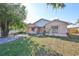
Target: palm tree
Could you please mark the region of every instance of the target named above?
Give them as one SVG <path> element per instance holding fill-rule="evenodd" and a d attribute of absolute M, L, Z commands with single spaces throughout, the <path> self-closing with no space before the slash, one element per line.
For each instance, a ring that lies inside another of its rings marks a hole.
<path fill-rule="evenodd" d="M 46 4 L 53 7 L 53 9 L 60 9 L 65 7 L 65 4 L 63 3 L 48 3 Z"/>

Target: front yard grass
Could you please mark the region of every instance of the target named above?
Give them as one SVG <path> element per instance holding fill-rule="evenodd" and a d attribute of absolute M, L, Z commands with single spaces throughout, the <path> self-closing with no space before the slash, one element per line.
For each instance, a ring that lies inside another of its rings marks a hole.
<path fill-rule="evenodd" d="M 12 42 L 6 43 L 5 44 L 0 44 L 0 56 L 10 56 L 11 55 L 11 56 L 17 56 L 17 55 L 27 55 L 28 56 L 28 55 L 32 55 L 32 52 L 31 49 L 33 48 L 31 46 L 33 46 L 33 42 L 29 40 L 28 39 L 26 40 L 25 38 L 24 39 L 20 39 Z M 30 46 L 30 45 L 32 45 Z M 28 40 L 28 41 L 27 41 Z"/>
<path fill-rule="evenodd" d="M 61 56 L 63 55 L 53 50 L 52 52 L 51 49 L 46 49 L 45 47 L 38 44 L 37 43 L 37 42 L 32 41 L 30 36 L 29 38 L 28 38 L 25 38 L 19 39 L 15 41 L 3 44 L 0 44 L 0 56 L 44 56 L 48 55 L 46 56 L 54 55 L 52 56 L 57 56 L 61 55 Z"/>
<path fill-rule="evenodd" d="M 62 56 L 63 55 L 68 56 L 69 55 L 70 56 L 79 55 L 79 38 L 78 40 L 79 37 L 76 37 L 72 36 L 71 38 L 67 37 L 49 37 L 45 36 L 47 37 L 41 37 L 29 36 L 26 38 L 18 39 L 18 40 L 11 42 L 3 44 L 0 44 L 0 56 L 47 56 L 45 55 L 50 56 Z"/>
<path fill-rule="evenodd" d="M 73 37 L 68 38 L 70 37 L 32 37 L 31 40 L 33 40 L 35 42 L 39 43 L 41 45 L 47 46 L 46 47 L 56 51 L 59 53 L 64 54 L 62 55 L 68 56 L 69 55 L 70 56 L 79 55 L 79 37 L 77 36 L 71 36 Z"/>

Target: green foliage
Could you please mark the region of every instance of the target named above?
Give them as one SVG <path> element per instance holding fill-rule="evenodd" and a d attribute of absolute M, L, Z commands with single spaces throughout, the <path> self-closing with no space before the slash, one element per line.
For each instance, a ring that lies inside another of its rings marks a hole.
<path fill-rule="evenodd" d="M 10 28 L 14 29 L 13 28 L 23 28 L 24 26 L 23 21 L 26 17 L 26 13 L 27 15 L 25 8 L 25 6 L 20 4 L 21 3 L 15 3 L 17 4 L 11 3 L 0 3 L 0 24 L 1 30 L 2 34 L 1 32 L 2 36 L 7 36 L 10 29 Z M 15 26 L 15 25 L 16 25 L 17 26 Z M 14 26 L 14 27 L 13 27 L 13 26 Z"/>
<path fill-rule="evenodd" d="M 7 4 L 9 3 L 0 3 L 0 16 L 1 20 L 0 18 L 1 22 L 3 20 L 13 21 L 11 20 L 16 21 L 17 18 L 17 20 L 21 20 L 25 19 L 26 14 L 25 9 L 25 7 L 20 4 L 15 4 L 11 3 Z"/>
<path fill-rule="evenodd" d="M 53 9 L 60 9 L 65 7 L 65 4 L 63 3 L 47 3 L 47 5 L 49 5 L 53 7 Z"/>
<path fill-rule="evenodd" d="M 14 24 L 9 26 L 9 28 L 13 30 L 14 29 L 15 30 L 19 30 L 23 31 L 26 30 L 27 25 L 23 22 L 19 21 L 16 21 Z"/>

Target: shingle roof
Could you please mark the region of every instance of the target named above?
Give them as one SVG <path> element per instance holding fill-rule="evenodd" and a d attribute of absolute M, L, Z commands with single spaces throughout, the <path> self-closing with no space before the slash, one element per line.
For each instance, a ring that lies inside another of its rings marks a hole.
<path fill-rule="evenodd" d="M 52 22 L 57 21 L 65 23 L 69 25 L 71 24 L 73 24 L 65 21 L 64 21 L 57 19 L 53 19 L 55 20 L 51 21 L 45 25 L 52 23 Z"/>
<path fill-rule="evenodd" d="M 53 21 L 57 21 L 62 22 L 67 24 L 71 24 L 71 23 L 64 21 L 58 19 L 54 19 Z"/>

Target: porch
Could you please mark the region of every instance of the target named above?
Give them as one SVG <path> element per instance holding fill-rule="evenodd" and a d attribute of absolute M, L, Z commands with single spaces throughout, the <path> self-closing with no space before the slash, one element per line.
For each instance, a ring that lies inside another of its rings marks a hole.
<path fill-rule="evenodd" d="M 37 35 L 37 34 L 42 35 L 46 32 L 45 31 L 43 27 L 29 27 L 28 32 L 28 34 Z"/>

